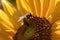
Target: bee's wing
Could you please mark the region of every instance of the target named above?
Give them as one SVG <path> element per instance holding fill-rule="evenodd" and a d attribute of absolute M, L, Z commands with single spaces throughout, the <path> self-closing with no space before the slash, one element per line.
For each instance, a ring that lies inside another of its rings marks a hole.
<path fill-rule="evenodd" d="M 20 16 L 17 22 L 21 21 L 26 17 L 24 16 L 21 17 Z"/>
<path fill-rule="evenodd" d="M 21 21 L 28 16 L 32 16 L 32 14 L 31 13 L 27 13 L 26 15 L 19 17 L 18 22 Z"/>

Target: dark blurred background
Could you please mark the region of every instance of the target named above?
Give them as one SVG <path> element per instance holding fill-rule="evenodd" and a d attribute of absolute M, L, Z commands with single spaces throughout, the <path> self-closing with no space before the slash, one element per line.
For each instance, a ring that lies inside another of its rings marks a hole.
<path fill-rule="evenodd" d="M 16 1 L 14 0 L 7 0 L 14 5 L 16 8 Z M 1 0 L 0 1 L 0 9 L 3 9 L 1 2 Z"/>

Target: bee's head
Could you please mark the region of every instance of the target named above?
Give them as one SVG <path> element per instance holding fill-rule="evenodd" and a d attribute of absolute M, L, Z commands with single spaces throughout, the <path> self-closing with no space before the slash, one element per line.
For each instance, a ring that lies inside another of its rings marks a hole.
<path fill-rule="evenodd" d="M 26 14 L 26 18 L 29 19 L 31 16 L 32 18 L 32 14 L 30 13 L 28 14 Z"/>

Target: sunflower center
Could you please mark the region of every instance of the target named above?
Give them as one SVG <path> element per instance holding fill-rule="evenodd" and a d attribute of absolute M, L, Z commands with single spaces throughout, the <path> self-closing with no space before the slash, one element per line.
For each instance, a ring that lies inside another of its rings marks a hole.
<path fill-rule="evenodd" d="M 23 19 L 24 25 L 26 25 L 26 27 L 31 28 L 32 27 L 36 29 L 34 30 L 33 28 L 34 32 L 32 32 L 32 36 L 29 38 L 26 39 L 29 40 L 51 40 L 51 29 L 50 22 L 45 18 L 41 18 L 36 16 L 32 16 L 30 13 L 29 15 L 25 15 L 27 16 Z M 30 30 L 28 33 L 31 32 Z M 24 28 L 23 26 L 22 28 Z M 28 36 L 29 36 L 29 35 L 28 34 Z"/>

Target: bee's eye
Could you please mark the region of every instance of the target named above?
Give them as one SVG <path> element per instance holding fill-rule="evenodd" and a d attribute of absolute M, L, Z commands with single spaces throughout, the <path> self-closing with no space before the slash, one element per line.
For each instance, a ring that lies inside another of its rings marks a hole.
<path fill-rule="evenodd" d="M 31 17 L 33 15 L 31 13 L 26 15 L 27 19 Z"/>

